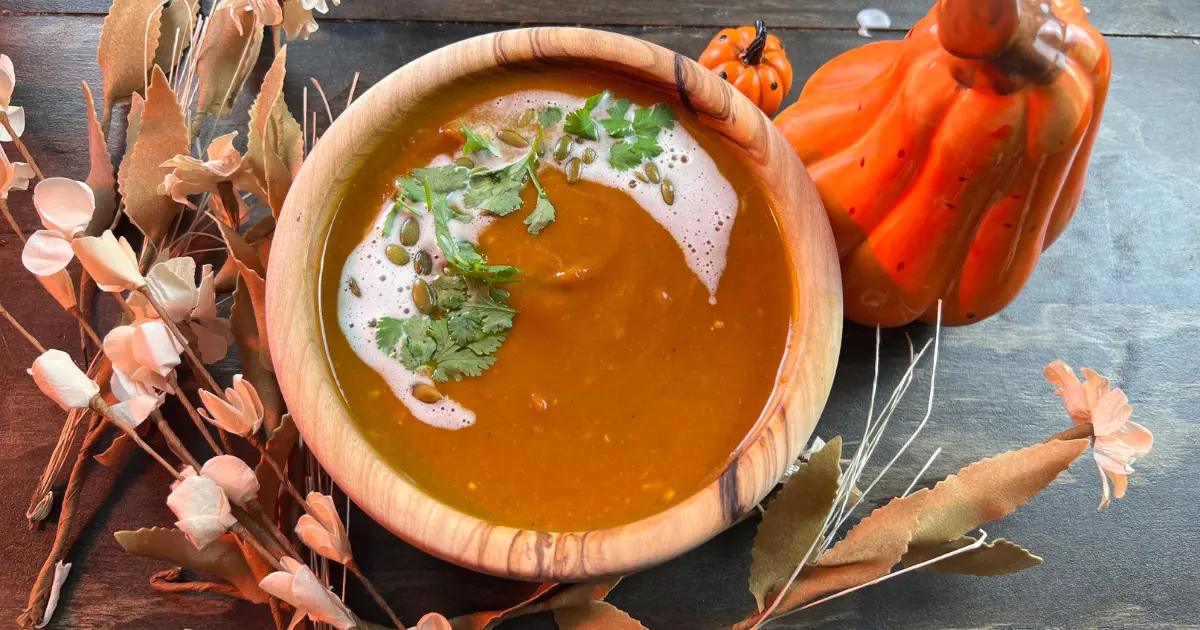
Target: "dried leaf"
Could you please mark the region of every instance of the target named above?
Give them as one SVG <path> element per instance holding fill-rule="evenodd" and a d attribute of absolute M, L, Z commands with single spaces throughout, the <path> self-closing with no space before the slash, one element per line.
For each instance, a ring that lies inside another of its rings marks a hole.
<path fill-rule="evenodd" d="M 452 630 L 491 630 L 507 617 L 506 616 L 527 606 L 536 601 L 546 593 L 558 585 L 556 583 L 543 583 L 525 600 L 504 610 L 481 612 L 460 616 L 450 620 Z"/>
<path fill-rule="evenodd" d="M 836 437 L 816 453 L 793 474 L 770 504 L 759 526 L 754 542 L 749 582 L 750 591 L 754 595 L 759 611 L 763 610 L 766 601 L 774 596 L 801 563 L 809 560 L 806 556 L 821 533 L 826 519 L 833 506 L 839 489 L 841 472 L 839 463 L 841 452 L 841 437 Z"/>
<path fill-rule="evenodd" d="M 192 134 L 197 135 L 206 116 L 221 116 L 231 111 L 232 106 L 254 66 L 262 45 L 263 29 L 257 24 L 254 14 L 248 11 L 230 11 L 230 0 L 222 0 L 212 11 L 204 39 L 198 46 L 196 73 L 198 78 L 196 114 L 192 121 Z"/>
<path fill-rule="evenodd" d="M 181 110 L 162 70 L 155 67 L 136 139 L 120 166 L 118 179 L 127 215 L 151 241 L 158 243 L 162 241 L 181 206 L 169 197 L 156 192 L 167 171 L 159 165 L 178 154 L 188 153 L 188 136 Z"/>
<path fill-rule="evenodd" d="M 312 10 L 304 8 L 303 3 L 297 0 L 289 1 L 282 4 L 283 20 L 282 24 L 284 32 L 288 40 L 294 40 L 300 38 L 307 40 L 310 35 L 318 30 L 318 25 L 313 17 Z"/>
<path fill-rule="evenodd" d="M 145 100 L 140 94 L 134 93 L 131 98 L 131 101 L 127 118 L 126 141 L 125 146 L 131 149 L 134 145 L 140 132 L 141 123 L 145 108 Z"/>
<path fill-rule="evenodd" d="M 267 440 L 267 451 L 276 462 L 283 466 L 287 461 L 298 440 L 299 434 L 297 429 L 290 416 L 285 414 L 278 427 Z M 255 474 L 260 486 L 259 495 L 259 500 L 267 514 L 274 515 L 276 511 L 278 491 L 281 485 L 281 481 L 274 469 L 267 460 L 261 458 L 255 469 Z"/>
<path fill-rule="evenodd" d="M 108 151 L 105 135 L 102 130 L 96 114 L 93 95 L 87 83 L 84 80 L 81 84 L 87 108 L 90 168 L 86 183 L 92 189 L 95 200 L 95 210 L 86 232 L 88 236 L 98 236 L 111 226 L 116 207 L 116 182 L 112 159 Z M 138 113 L 138 125 L 140 126 L 141 109 Z"/>
<path fill-rule="evenodd" d="M 512 608 L 489 621 L 482 628 L 490 630 L 506 620 L 542 612 L 574 607 L 586 606 L 590 602 L 603 600 L 619 582 L 621 577 L 605 581 L 572 585 L 541 602 L 531 603 L 535 597 L 516 607 Z M 466 630 L 478 627 L 468 624 L 474 615 L 467 615 L 450 620 L 454 630 Z M 538 589 L 540 591 L 548 585 L 544 585 Z"/>
<path fill-rule="evenodd" d="M 104 104 L 103 128 L 108 130 L 113 106 L 145 88 L 147 71 L 153 62 L 158 44 L 162 12 L 162 0 L 114 0 L 102 26 L 98 49 L 98 61 L 102 72 Z"/>
<path fill-rule="evenodd" d="M 594 601 L 583 605 L 554 610 L 554 618 L 560 630 L 646 630 L 645 626 L 608 602 Z"/>
<path fill-rule="evenodd" d="M 954 556 L 925 567 L 923 570 L 979 576 L 991 576 L 1015 573 L 1042 564 L 1042 559 L 1021 546 L 1001 538 L 986 543 L 977 549 Z M 952 552 L 976 543 L 977 539 L 969 536 L 965 536 L 956 540 L 938 544 L 912 545 L 903 558 L 903 565 L 912 566 Z"/>
<path fill-rule="evenodd" d="M 106 467 L 112 468 L 124 462 L 133 453 L 139 450 L 139 446 L 128 434 L 120 432 L 113 440 L 107 449 L 94 457 L 95 461 Z M 152 427 L 153 423 L 142 423 L 135 428 L 141 437 L 146 438 Z"/>
<path fill-rule="evenodd" d="M 178 64 L 184 52 L 190 44 L 191 36 L 197 22 L 197 14 L 200 4 L 200 0 L 172 0 L 162 13 L 160 34 L 154 63 L 168 73 L 174 66 Z"/>
<path fill-rule="evenodd" d="M 259 361 L 263 370 L 274 373 L 270 356 L 269 343 L 266 333 L 265 288 L 265 269 L 255 250 L 240 236 L 233 230 L 223 224 L 217 223 L 239 273 L 238 295 L 247 295 L 253 311 L 256 340 L 252 341 L 246 318 L 239 315 L 238 322 L 234 323 L 234 334 L 240 348 L 244 342 L 257 348 Z M 245 307 L 247 301 L 243 299 L 241 306 Z M 251 381 L 257 388 L 258 383 Z"/>
<path fill-rule="evenodd" d="M 258 581 L 246 560 L 234 535 L 228 534 L 198 550 L 182 531 L 174 529 L 150 528 L 133 531 L 120 531 L 115 534 L 117 541 L 128 552 L 135 555 L 157 559 L 198 571 L 218 575 L 238 588 L 253 603 L 267 603 L 268 595 L 258 587 Z"/>
<path fill-rule="evenodd" d="M 924 507 L 911 541 L 915 545 L 946 542 L 958 539 L 982 524 L 1007 515 L 1044 489 L 1077 458 L 1086 450 L 1090 441 L 1082 439 L 1069 441 L 1052 441 L 1001 454 L 972 464 L 937 484 Z"/>
<path fill-rule="evenodd" d="M 303 159 L 303 131 L 286 106 L 282 92 L 286 70 L 287 46 L 279 50 L 271 67 L 265 75 L 262 87 L 250 111 L 250 126 L 246 159 L 255 178 L 267 195 L 266 201 L 271 208 L 274 216 L 278 217 L 293 179 L 298 171 Z"/>

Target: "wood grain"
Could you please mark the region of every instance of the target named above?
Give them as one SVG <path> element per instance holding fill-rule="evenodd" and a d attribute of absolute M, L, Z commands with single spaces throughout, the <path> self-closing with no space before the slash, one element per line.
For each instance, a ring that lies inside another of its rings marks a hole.
<path fill-rule="evenodd" d="M 752 23 L 761 18 L 771 28 L 857 30 L 856 17 L 859 10 L 869 6 L 882 9 L 890 15 L 894 30 L 906 30 L 924 15 L 934 3 L 930 0 L 875 0 L 871 2 L 853 3 L 836 0 L 763 0 L 731 3 L 723 0 L 657 0 L 650 2 L 557 2 L 546 0 L 347 0 L 327 14 L 329 19 L 443 22 L 474 22 L 515 25 L 584 24 L 614 26 L 685 26 L 714 28 Z M 1087 3 L 1092 24 L 1106 35 L 1150 35 L 1164 37 L 1200 37 L 1200 4 L 1189 0 L 1144 0 L 1136 3 L 1123 0 L 1092 0 Z M 75 13 L 104 15 L 110 0 L 0 0 L 0 13 Z"/>
<path fill-rule="evenodd" d="M 1028 505 L 987 531 L 1023 543 L 1047 560 L 1042 568 L 996 579 L 914 573 L 775 623 L 772 628 L 1184 628 L 1196 625 L 1194 540 L 1200 532 L 1192 495 L 1200 480 L 1194 449 L 1200 442 L 1200 397 L 1195 358 L 1200 355 L 1200 268 L 1195 247 L 1200 235 L 1200 163 L 1190 129 L 1200 128 L 1200 85 L 1180 78 L 1200 76 L 1200 56 L 1192 39 L 1112 38 L 1113 84 L 1080 211 L 1060 240 L 1048 250 L 1021 296 L 995 319 L 945 333 L 932 422 L 892 479 L 873 492 L 867 510 L 902 489 L 937 445 L 946 449 L 925 477 L 932 481 L 986 455 L 1030 443 L 1065 428 L 1068 422 L 1039 369 L 1054 358 L 1098 369 L 1128 393 L 1138 420 L 1153 429 L 1158 443 L 1152 455 L 1138 464 L 1127 498 L 1103 514 L 1094 510 L 1099 497 L 1094 467 L 1084 460 Z M 164 596 L 152 591 L 146 579 L 167 565 L 126 555 L 111 537 L 115 530 L 170 523 L 164 475 L 137 458 L 126 474 L 97 470 L 81 501 L 91 522 L 73 541 L 75 567 L 53 628 L 155 630 L 170 628 L 209 630 L 272 628 L 266 609 L 210 597 Z M 84 112 L 77 81 L 100 85 L 94 58 L 100 19 L 95 17 L 0 17 L 0 48 L 16 60 L 19 79 L 13 102 L 30 110 L 28 142 L 48 173 L 83 178 L 87 172 Z M 65 415 L 39 393 L 24 371 L 31 359 L 14 333 L 0 326 L 0 462 L 5 474 L 0 503 L 0 623 L 15 620 L 53 537 L 53 530 L 26 531 L 22 512 Z M 754 604 L 745 584 L 756 522 L 752 518 L 678 559 L 626 579 L 609 599 L 655 630 L 722 628 L 743 617 Z M 406 62 L 452 41 L 504 28 L 498 24 L 326 22 L 312 40 L 289 47 L 288 103 L 296 112 L 309 75 L 322 81 L 337 112 L 355 70 L 363 72 L 359 92 Z M 453 615 L 518 602 L 532 588 L 451 566 L 402 542 L 355 508 L 350 532 L 363 567 L 408 624 L 430 610 Z M 833 389 L 817 434 L 856 436 L 866 415 L 875 331 L 847 324 Z M 19 265 L 19 244 L 0 227 L 0 298 L 46 342 L 70 351 L 78 342 L 74 325 Z M 799 85 L 821 62 L 864 41 L 852 31 L 783 31 Z M 695 57 L 713 35 L 709 28 L 615 28 Z M 931 332 L 919 326 L 884 333 L 883 387 L 891 387 L 907 362 L 906 333 L 921 344 Z M 925 369 L 880 450 L 889 457 L 924 413 Z M 1132 4 L 1127 14 L 1167 8 L 1183 18 L 1200 5 L 1175 1 Z M 26 193 L 13 192 L 13 210 L 26 228 L 39 224 Z M 349 603 L 373 621 L 385 621 L 351 581 Z M 553 629 L 553 621 L 543 616 L 506 623 L 505 630 Z M 3 9 L 38 4 L 39 0 L 0 0 Z M 503 13 L 513 20 L 539 20 L 546 8 L 531 14 Z M 1104 18 L 1101 2 L 1089 2 L 1097 24 Z M 616 15 L 623 5 L 595 0 Z M 226 364 L 218 378 L 226 383 L 233 370 Z M 797 11 L 815 3 L 796 0 Z M 681 10 L 676 23 L 691 19 Z"/>
<path fill-rule="evenodd" d="M 268 325 L 270 338 L 290 341 L 271 350 L 281 388 L 305 441 L 339 486 L 380 523 L 418 547 L 464 566 L 500 576 L 542 581 L 576 581 L 635 572 L 688 551 L 742 518 L 773 486 L 806 443 L 825 402 L 836 361 L 841 325 L 840 279 L 830 231 L 820 202 L 803 166 L 771 122 L 726 83 L 691 60 L 644 41 L 601 31 L 553 27 L 508 31 L 467 40 L 427 55 L 386 77 L 352 105 L 324 135 L 298 175 L 279 220 L 268 275 Z M 760 420 L 718 479 L 695 495 L 661 513 L 622 527 L 584 532 L 543 532 L 496 526 L 453 509 L 426 495 L 382 460 L 357 430 L 328 368 L 319 324 L 317 278 L 293 270 L 321 268 L 326 234 L 347 185 L 384 142 L 395 142 L 395 131 L 415 107 L 436 100 L 437 94 L 455 83 L 501 69 L 593 68 L 649 86 L 697 115 L 702 123 L 727 140 L 734 154 L 763 185 L 791 255 L 797 301 L 777 386 Z"/>

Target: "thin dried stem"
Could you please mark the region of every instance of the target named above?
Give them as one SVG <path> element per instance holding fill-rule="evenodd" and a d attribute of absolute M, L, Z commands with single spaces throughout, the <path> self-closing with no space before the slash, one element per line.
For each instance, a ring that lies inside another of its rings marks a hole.
<path fill-rule="evenodd" d="M 361 570 L 356 560 L 352 558 L 345 565 L 346 569 L 353 573 L 375 601 L 388 615 L 397 628 L 404 628 L 405 626 L 399 619 L 394 611 L 370 581 Z"/>
<path fill-rule="evenodd" d="M 291 481 L 279 462 L 273 457 L 269 453 L 263 441 L 256 434 L 249 434 L 245 438 L 257 448 L 261 456 L 274 469 L 282 484 L 297 502 L 311 517 L 318 518 L 311 507 Z"/>
<path fill-rule="evenodd" d="M 36 177 L 39 181 L 45 179 L 43 174 L 36 162 L 21 138 L 18 137 L 10 122 L 6 113 L 0 111 L 0 123 L 7 132 L 23 157 L 32 169 Z"/>
<path fill-rule="evenodd" d="M 168 375 L 168 381 L 180 401 L 196 426 L 216 455 L 221 455 L 226 452 L 219 446 L 209 430 L 208 425 L 201 417 L 181 387 L 174 372 Z"/>
<path fill-rule="evenodd" d="M 153 574 L 149 581 L 151 587 L 157 591 L 167 593 L 179 593 L 214 594 L 246 601 L 250 601 L 237 587 L 226 583 L 183 580 L 182 573 L 178 567 Z"/>
<path fill-rule="evenodd" d="M 360 72 L 356 71 L 353 78 L 350 86 L 349 93 L 347 101 L 347 110 L 353 102 L 356 90 L 357 84 L 359 80 L 360 76 Z"/>
<path fill-rule="evenodd" d="M 143 295 L 160 316 L 163 322 L 170 330 L 183 347 L 194 372 L 205 381 L 210 391 L 221 391 L 215 380 L 207 370 L 200 359 L 191 348 L 187 339 L 169 316 L 168 312 L 154 296 L 148 285 L 144 285 L 137 290 Z"/>
<path fill-rule="evenodd" d="M 55 573 L 55 565 L 65 557 L 66 551 L 83 486 L 90 471 L 90 462 L 96 446 L 105 431 L 105 424 L 98 415 L 92 414 L 88 433 L 79 451 L 65 490 L 61 514 L 58 521 L 54 543 L 32 588 L 27 607 L 18 619 L 18 623 L 23 627 L 40 623 L 44 615 Z"/>
<path fill-rule="evenodd" d="M 6 196 L 0 196 L 0 214 L 2 214 L 13 231 L 20 239 L 24 243 L 27 239 L 20 227 L 11 213 L 8 206 L 8 201 Z"/>
<path fill-rule="evenodd" d="M 279 544 L 283 550 L 295 558 L 300 559 L 300 554 L 279 528 L 275 520 L 267 514 L 260 501 L 256 498 L 247 502 L 245 507 L 250 515 L 254 517 Z"/>
<path fill-rule="evenodd" d="M 1087 422 L 1073 427 L 1057 434 L 1046 440 L 1048 442 L 1058 440 L 1065 441 L 1077 439 L 1089 438 L 1094 436 L 1094 428 L 1091 422 Z"/>
<path fill-rule="evenodd" d="M 47 350 L 11 313 L 0 303 L 0 315 L 7 319 L 11 326 L 27 340 L 40 354 L 44 354 Z"/>
<path fill-rule="evenodd" d="M 330 106 L 322 87 L 318 81 L 314 78 L 310 77 L 310 82 L 314 85 L 320 96 L 327 112 L 327 117 L 332 125 L 334 118 Z"/>
<path fill-rule="evenodd" d="M 200 469 L 200 464 L 191 454 L 182 443 L 180 439 L 170 426 L 160 410 L 156 409 L 151 414 L 152 418 L 167 442 L 168 448 L 180 461 L 186 465 L 190 466 L 198 473 Z"/>
<path fill-rule="evenodd" d="M 95 329 L 90 324 L 77 307 L 68 308 L 68 313 L 77 320 L 81 328 L 91 340 L 98 348 L 103 348 L 103 344 L 102 340 Z"/>
<path fill-rule="evenodd" d="M 261 554 L 275 569 L 281 571 L 285 570 L 277 558 L 267 550 L 249 530 L 239 522 L 233 525 L 230 530 Z"/>
<path fill-rule="evenodd" d="M 90 408 L 100 414 L 106 420 L 128 435 L 140 448 L 155 460 L 177 480 L 182 478 L 181 474 L 149 445 L 143 440 L 134 427 L 124 420 L 116 416 L 99 393 L 90 402 Z"/>

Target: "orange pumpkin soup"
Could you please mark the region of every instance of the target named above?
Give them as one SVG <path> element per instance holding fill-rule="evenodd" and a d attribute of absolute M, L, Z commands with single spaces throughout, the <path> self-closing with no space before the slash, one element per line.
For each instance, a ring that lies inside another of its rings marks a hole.
<path fill-rule="evenodd" d="M 321 316 L 330 365 L 357 426 L 383 458 L 439 501 L 493 523 L 546 531 L 590 530 L 630 523 L 680 502 L 712 482 L 754 426 L 773 390 L 789 331 L 794 296 L 790 263 L 770 206 L 758 184 L 724 144 L 676 102 L 660 103 L 664 95 L 606 77 L 554 71 L 494 75 L 448 92 L 407 119 L 350 184 L 330 228 L 320 276 Z"/>

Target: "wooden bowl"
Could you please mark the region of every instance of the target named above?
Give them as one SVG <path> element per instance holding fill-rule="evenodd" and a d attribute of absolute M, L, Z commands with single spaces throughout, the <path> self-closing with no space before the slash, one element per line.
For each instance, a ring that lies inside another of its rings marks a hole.
<path fill-rule="evenodd" d="M 800 161 L 769 119 L 724 81 L 692 61 L 654 44 L 614 33 L 574 28 L 533 28 L 489 34 L 447 46 L 400 68 L 365 93 L 325 134 L 303 166 L 290 191 L 275 234 L 267 282 L 267 320 L 274 366 L 288 407 L 307 445 L 339 486 L 374 519 L 411 544 L 458 565 L 504 577 L 544 581 L 578 581 L 632 573 L 691 550 L 737 521 L 766 495 L 804 447 L 828 397 L 841 341 L 842 303 L 839 267 L 831 232 L 819 196 Z M 697 114 L 703 123 L 724 137 L 764 187 L 791 254 L 797 300 L 777 385 L 761 417 L 716 480 L 696 494 L 662 512 L 624 526 L 584 532 L 542 532 L 495 525 L 450 508 L 425 493 L 380 458 L 353 423 L 327 362 L 318 314 L 318 277 L 327 230 L 349 182 L 406 114 L 446 86 L 500 67 L 579 67 L 611 73 L 658 90 Z"/>

